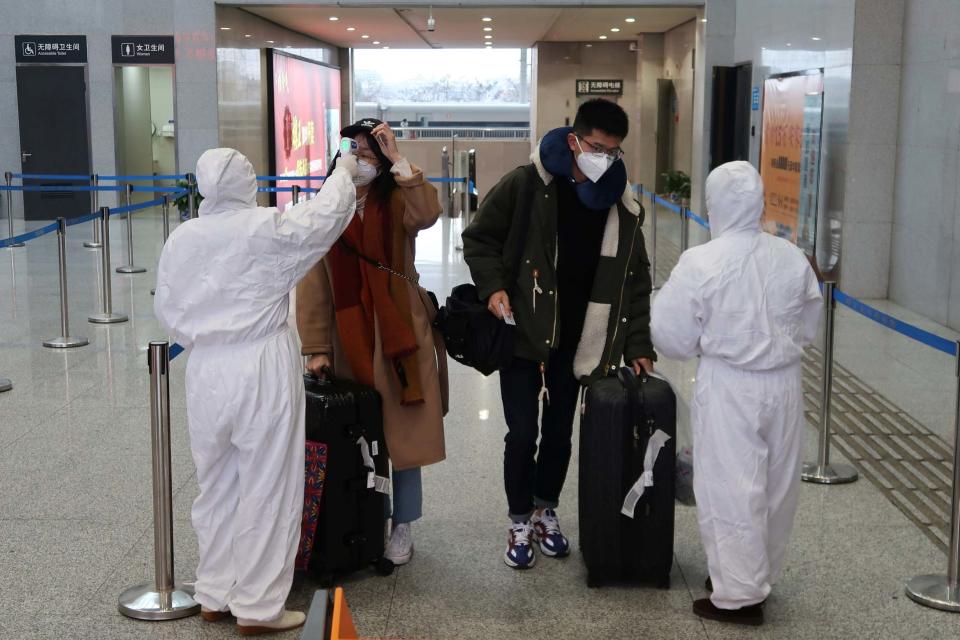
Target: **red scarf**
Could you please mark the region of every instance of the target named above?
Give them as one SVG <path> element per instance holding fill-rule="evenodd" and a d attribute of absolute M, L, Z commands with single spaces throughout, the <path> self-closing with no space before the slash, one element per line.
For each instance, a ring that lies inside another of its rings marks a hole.
<path fill-rule="evenodd" d="M 393 371 L 402 386 L 402 404 L 418 404 L 424 401 L 416 354 L 418 347 L 413 327 L 409 295 L 405 281 L 393 276 L 360 258 L 357 253 L 390 267 L 400 273 L 404 272 L 405 234 L 402 223 L 402 206 L 398 216 L 393 215 L 395 207 L 382 207 L 371 198 L 367 199 L 363 220 L 358 214 L 354 217 L 340 241 L 334 245 L 329 254 L 334 294 L 334 304 L 339 336 L 356 381 L 374 387 L 375 322 L 379 321 L 383 355 L 393 363 Z"/>

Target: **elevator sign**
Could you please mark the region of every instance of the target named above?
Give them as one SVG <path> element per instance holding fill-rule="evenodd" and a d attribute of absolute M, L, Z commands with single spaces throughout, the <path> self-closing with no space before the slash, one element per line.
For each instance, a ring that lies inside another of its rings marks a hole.
<path fill-rule="evenodd" d="M 112 36 L 112 55 L 114 64 L 175 64 L 174 40 L 173 36 L 140 36 Z"/>
<path fill-rule="evenodd" d="M 623 95 L 623 79 L 606 80 L 586 79 L 576 79 L 576 96 L 593 95 Z"/>
<path fill-rule="evenodd" d="M 86 36 L 52 35 L 15 35 L 16 55 L 15 59 L 17 63 L 87 63 L 87 55 Z"/>

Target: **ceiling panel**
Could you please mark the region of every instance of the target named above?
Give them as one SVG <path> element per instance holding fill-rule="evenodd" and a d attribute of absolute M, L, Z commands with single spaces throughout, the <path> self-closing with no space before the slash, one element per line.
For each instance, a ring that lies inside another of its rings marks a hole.
<path fill-rule="evenodd" d="M 368 48 L 389 46 L 395 48 L 478 48 L 490 39 L 497 48 L 516 48 L 533 46 L 537 41 L 597 41 L 602 34 L 609 40 L 635 40 L 640 33 L 663 32 L 697 17 L 698 11 L 692 8 L 644 8 L 640 9 L 582 8 L 560 8 L 547 6 L 479 8 L 434 8 L 435 32 L 427 31 L 428 8 L 358 8 L 327 6 L 247 6 L 243 9 L 288 28 L 340 47 Z M 627 17 L 637 19 L 633 24 L 624 22 Z M 493 18 L 490 22 L 482 22 L 483 17 Z M 492 31 L 484 32 L 483 27 L 489 27 Z"/>

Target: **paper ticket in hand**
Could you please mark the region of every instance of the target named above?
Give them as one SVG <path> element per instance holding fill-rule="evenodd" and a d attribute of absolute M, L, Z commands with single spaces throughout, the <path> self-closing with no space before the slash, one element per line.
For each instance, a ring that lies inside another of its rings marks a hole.
<path fill-rule="evenodd" d="M 516 326 L 516 323 L 512 315 L 507 314 L 503 303 L 500 301 L 499 306 L 504 322 L 508 325 L 512 326 Z"/>

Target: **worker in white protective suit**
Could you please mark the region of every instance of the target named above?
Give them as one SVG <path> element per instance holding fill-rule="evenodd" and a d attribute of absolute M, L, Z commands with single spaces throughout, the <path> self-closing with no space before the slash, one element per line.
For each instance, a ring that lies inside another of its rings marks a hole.
<path fill-rule="evenodd" d="M 302 359 L 287 321 L 290 291 L 327 252 L 351 221 L 357 203 L 352 181 L 357 172 L 355 159 L 343 157 L 317 196 L 281 213 L 275 208 L 256 207 L 257 184 L 254 169 L 245 156 L 232 149 L 212 149 L 201 155 L 196 172 L 199 191 L 204 196 L 198 219 L 185 222 L 172 233 L 161 254 L 154 310 L 163 328 L 190 352 L 186 372 L 187 411 L 191 444 L 200 492 L 193 506 L 192 521 L 200 544 L 195 595 L 205 619 L 213 621 L 234 614 L 241 634 L 256 634 L 295 628 L 305 623 L 303 613 L 285 611 L 284 605 L 292 583 L 303 506 L 305 396 Z"/>
<path fill-rule="evenodd" d="M 801 361 L 803 350 L 817 334 L 823 302 L 816 275 L 799 247 L 761 231 L 764 196 L 762 179 L 752 165 L 743 161 L 725 164 L 713 171 L 705 182 L 712 241 L 684 252 L 667 282 L 653 301 L 651 325 L 653 343 L 658 352 L 671 359 L 701 358 L 691 410 L 694 445 L 694 486 L 700 530 L 707 557 L 712 597 L 694 602 L 694 613 L 704 618 L 753 625 L 763 624 L 762 604 L 779 578 L 797 504 L 800 477 L 803 412 Z"/>

